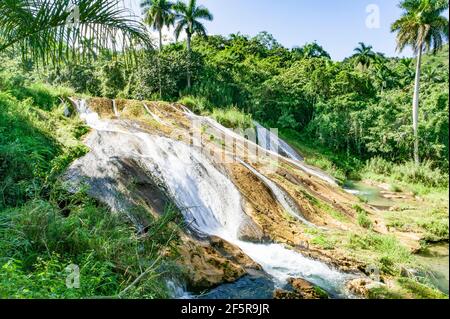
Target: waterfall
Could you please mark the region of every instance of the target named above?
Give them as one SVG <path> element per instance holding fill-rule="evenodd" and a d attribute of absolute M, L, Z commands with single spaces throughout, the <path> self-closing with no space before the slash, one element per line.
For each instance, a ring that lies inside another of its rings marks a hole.
<path fill-rule="evenodd" d="M 295 218 L 299 220 L 303 223 L 307 225 L 313 227 L 317 227 L 305 219 L 301 214 L 293 201 L 287 193 L 279 187 L 273 182 L 255 169 L 250 165 L 241 160 L 240 159 L 240 163 L 248 169 L 254 174 L 270 189 L 272 193 L 280 204 L 281 204 L 285 211 Z"/>
<path fill-rule="evenodd" d="M 151 111 L 149 107 L 144 103 L 143 104 L 144 108 L 147 112 L 156 122 L 160 124 L 167 125 L 167 123 L 161 119 L 161 118 Z"/>
<path fill-rule="evenodd" d="M 258 140 L 258 144 L 262 147 L 268 150 L 278 153 L 282 156 L 298 161 L 304 161 L 303 157 L 298 154 L 293 148 L 284 141 L 270 131 L 263 127 L 258 122 L 254 121 L 254 124 L 256 129 Z"/>
<path fill-rule="evenodd" d="M 192 120 L 197 120 L 206 123 L 218 131 L 225 136 L 228 136 L 237 140 L 238 141 L 244 142 L 256 148 L 259 152 L 264 151 L 270 155 L 277 157 L 283 157 L 284 160 L 295 166 L 299 169 L 328 183 L 334 186 L 337 186 L 337 182 L 334 178 L 322 171 L 318 169 L 310 167 L 301 160 L 294 159 L 290 157 L 286 157 L 282 155 L 277 151 L 274 151 L 269 148 L 266 148 L 261 145 L 253 143 L 253 142 L 246 139 L 244 137 L 225 127 L 208 117 L 199 116 L 191 112 L 186 112 L 185 110 L 184 114 Z M 288 144 L 277 137 L 273 134 L 268 136 L 264 134 L 266 137 L 262 138 L 264 144 L 283 145 L 288 146 L 284 148 L 285 150 L 292 149 Z M 269 141 L 275 139 L 279 142 L 273 143 L 269 143 L 266 138 L 267 137 Z M 263 131 L 258 129 L 257 133 L 259 134 Z M 297 157 L 301 157 L 298 154 Z"/>
<path fill-rule="evenodd" d="M 346 297 L 344 291 L 344 284 L 348 276 L 332 268 L 321 262 L 310 259 L 295 251 L 289 249 L 279 244 L 261 244 L 246 242 L 239 239 L 238 233 L 245 214 L 242 205 L 242 199 L 239 191 L 229 177 L 216 168 L 202 152 L 182 142 L 163 137 L 141 132 L 124 131 L 117 127 L 111 125 L 109 121 L 99 119 L 98 115 L 90 111 L 85 101 L 79 101 L 77 107 L 81 118 L 85 119 L 86 123 L 96 130 L 114 131 L 119 133 L 133 135 L 143 143 L 141 153 L 132 154 L 145 165 L 147 170 L 162 182 L 172 198 L 181 211 L 186 221 L 193 229 L 202 234 L 218 236 L 241 248 L 245 254 L 261 265 L 266 272 L 273 277 L 274 283 L 281 288 L 289 277 L 306 279 L 320 286 L 335 296 Z M 298 213 L 289 202 L 287 195 L 261 174 L 252 167 L 252 171 L 265 181 L 270 187 L 281 204 L 286 210 L 306 222 Z"/>
<path fill-rule="evenodd" d="M 112 101 L 113 111 L 116 118 L 119 118 L 119 111 L 118 113 L 116 102 L 114 98 Z"/>

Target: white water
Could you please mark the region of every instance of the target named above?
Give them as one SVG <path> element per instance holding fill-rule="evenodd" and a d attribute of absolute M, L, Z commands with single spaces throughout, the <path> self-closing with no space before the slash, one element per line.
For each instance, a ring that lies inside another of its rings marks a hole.
<path fill-rule="evenodd" d="M 298 154 L 293 148 L 284 141 L 267 129 L 259 124 L 258 122 L 254 121 L 255 126 L 258 138 L 258 144 L 262 147 L 266 149 L 277 153 L 285 157 L 298 161 L 304 161 L 303 157 Z"/>
<path fill-rule="evenodd" d="M 219 131 L 224 135 L 246 143 L 255 147 L 260 150 L 264 150 L 269 155 L 277 157 L 283 157 L 285 161 L 289 162 L 298 168 L 309 174 L 318 178 L 332 185 L 338 186 L 334 178 L 320 170 L 312 168 L 308 166 L 301 161 L 280 155 L 278 151 L 274 151 L 252 142 L 246 139 L 242 136 L 231 130 L 223 126 L 219 123 L 215 121 L 208 117 L 199 116 L 189 111 L 190 112 L 184 111 L 185 115 L 194 120 L 202 121 L 208 123 L 212 127 Z M 276 138 L 279 141 L 278 144 L 284 144 L 288 146 L 287 143 L 276 137 L 272 134 L 272 138 Z"/>
<path fill-rule="evenodd" d="M 279 287 L 283 286 L 290 277 L 304 278 L 343 298 L 343 284 L 348 276 L 335 270 L 320 262 L 312 260 L 279 244 L 258 244 L 241 241 L 237 238 L 244 214 L 241 204 L 241 197 L 239 191 L 229 178 L 212 165 L 203 154 L 186 144 L 163 137 L 154 136 L 144 133 L 125 132 L 100 119 L 97 114 L 90 111 L 85 102 L 80 101 L 77 108 L 81 118 L 85 119 L 87 124 L 98 131 L 113 131 L 138 137 L 145 146 L 142 154 L 135 153 L 134 156 L 141 158 L 151 173 L 162 181 L 181 210 L 187 222 L 200 233 L 218 236 L 234 244 L 239 247 L 256 262 L 260 264 L 267 273 L 274 277 L 274 281 Z M 285 203 L 287 209 L 291 205 Z"/>
<path fill-rule="evenodd" d="M 241 160 L 239 162 L 243 165 L 259 178 L 271 191 L 272 193 L 285 210 L 287 212 L 293 217 L 299 220 L 303 223 L 311 227 L 315 227 L 315 225 L 306 220 L 301 214 L 298 210 L 295 204 L 286 192 L 278 187 L 276 184 L 259 172 L 254 168 L 250 165 Z"/>
<path fill-rule="evenodd" d="M 149 107 L 144 103 L 143 104 L 144 108 L 154 120 L 160 124 L 166 125 L 167 123 L 161 119 L 161 118 L 151 111 Z"/>
<path fill-rule="evenodd" d="M 119 113 L 117 109 L 116 102 L 113 98 L 112 102 L 114 115 L 118 118 L 119 118 Z"/>

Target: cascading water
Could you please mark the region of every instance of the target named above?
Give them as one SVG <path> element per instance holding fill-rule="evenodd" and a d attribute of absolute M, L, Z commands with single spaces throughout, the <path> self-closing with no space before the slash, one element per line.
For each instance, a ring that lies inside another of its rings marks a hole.
<path fill-rule="evenodd" d="M 295 204 L 286 192 L 279 188 L 276 184 L 259 172 L 254 168 L 250 165 L 241 160 L 240 159 L 240 163 L 252 172 L 256 176 L 270 189 L 272 193 L 285 210 L 287 212 L 293 217 L 299 219 L 303 223 L 311 227 L 315 227 L 315 225 L 306 220 L 301 214 L 298 210 Z"/>
<path fill-rule="evenodd" d="M 184 111 L 185 115 L 191 119 L 194 120 L 206 123 L 218 131 L 225 136 L 228 136 L 239 141 L 246 143 L 250 146 L 254 147 L 260 151 L 263 150 L 270 155 L 278 157 L 278 156 L 282 156 L 284 160 L 292 164 L 301 170 L 326 182 L 332 185 L 337 185 L 336 181 L 334 178 L 320 170 L 312 168 L 304 164 L 303 160 L 294 159 L 290 157 L 286 157 L 282 155 L 276 149 L 275 151 L 258 144 L 256 144 L 248 140 L 244 137 L 225 127 L 208 117 L 199 116 L 191 112 Z M 281 144 L 290 147 L 288 144 L 272 134 L 271 135 L 273 136 L 267 135 L 266 134 L 264 138 L 276 139 L 278 142 L 274 143 L 279 145 Z M 275 144 L 273 143 L 263 142 L 266 144 Z"/>
<path fill-rule="evenodd" d="M 259 124 L 258 122 L 254 121 L 255 128 L 257 133 L 258 140 L 258 144 L 262 147 L 273 152 L 277 152 L 281 155 L 288 158 L 298 161 L 304 161 L 303 157 L 298 154 L 293 148 L 284 141 L 267 129 Z"/>
<path fill-rule="evenodd" d="M 167 125 L 167 123 L 161 119 L 161 118 L 151 111 L 149 107 L 144 103 L 143 104 L 144 108 L 147 112 L 156 122 L 160 124 Z"/>
<path fill-rule="evenodd" d="M 124 131 L 114 126 L 111 122 L 99 119 L 98 115 L 90 111 L 85 101 L 79 101 L 77 107 L 81 118 L 85 119 L 87 124 L 96 130 L 113 131 L 125 134 L 131 134 L 139 138 L 145 145 L 143 154 L 132 154 L 141 160 L 152 174 L 162 181 L 187 221 L 197 232 L 220 237 L 234 244 L 242 249 L 244 253 L 260 264 L 267 273 L 273 277 L 276 285 L 282 287 L 290 277 L 306 279 L 322 287 L 336 297 L 346 297 L 343 287 L 348 276 L 329 267 L 325 264 L 308 258 L 279 244 L 260 244 L 245 242 L 239 239 L 239 231 L 244 215 L 240 193 L 230 179 L 216 168 L 200 151 L 181 142 L 162 137 L 140 132 Z"/>
<path fill-rule="evenodd" d="M 119 118 L 117 117 L 119 117 L 119 113 L 117 107 L 116 102 L 113 98 L 112 102 L 113 108 L 113 110 L 115 117 Z"/>

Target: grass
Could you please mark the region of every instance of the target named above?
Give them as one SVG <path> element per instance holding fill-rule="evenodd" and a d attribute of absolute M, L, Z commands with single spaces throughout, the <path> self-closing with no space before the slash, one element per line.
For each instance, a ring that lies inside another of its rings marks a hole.
<path fill-rule="evenodd" d="M 354 250 L 365 259 L 378 267 L 382 272 L 392 275 L 397 275 L 403 265 L 407 265 L 414 261 L 413 256 L 409 250 L 401 244 L 395 236 L 378 234 L 370 231 L 368 232 L 359 234 L 351 233 L 348 238 L 347 247 L 350 249 Z"/>
<path fill-rule="evenodd" d="M 417 193 L 426 193 L 434 189 L 443 189 L 448 188 L 448 172 L 443 172 L 438 168 L 434 168 L 431 162 L 424 162 L 418 165 L 412 162 L 408 162 L 401 164 L 395 164 L 387 161 L 381 158 L 376 157 L 371 159 L 367 162 L 362 174 L 366 178 L 370 178 L 376 180 L 386 180 L 391 182 L 393 189 L 391 190 L 396 192 L 401 190 L 401 187 L 395 183 L 401 183 L 406 188 L 411 189 Z"/>
<path fill-rule="evenodd" d="M 170 207 L 162 218 L 154 219 L 147 213 L 146 217 L 150 225 L 146 236 L 139 235 L 133 225 L 121 215 L 111 213 L 107 208 L 88 198 L 83 191 L 75 194 L 68 193 L 59 181 L 60 174 L 75 160 L 89 151 L 80 140 L 88 132 L 88 128 L 76 117 L 68 118 L 63 115 L 65 109 L 58 98 L 66 91 L 39 85 L 26 87 L 17 86 L 14 90 L 0 91 L 0 298 L 92 298 L 96 297 L 149 298 L 165 298 L 168 294 L 162 274 L 168 269 L 172 269 L 171 261 L 162 257 L 161 252 L 171 247 L 171 242 L 176 239 L 176 227 L 170 226 L 177 215 Z M 81 277 L 79 290 L 66 288 L 67 266 L 72 264 L 79 266 Z M 139 278 L 135 285 L 129 285 Z"/>
<path fill-rule="evenodd" d="M 371 229 L 373 228 L 373 224 L 371 220 L 368 216 L 368 213 L 360 206 L 359 205 L 355 205 L 354 208 L 356 210 L 357 214 L 357 223 L 362 227 L 366 229 Z"/>
<path fill-rule="evenodd" d="M 189 96 L 185 96 L 179 100 L 178 103 L 182 104 L 188 108 L 193 112 L 197 114 L 204 114 L 210 112 L 213 108 L 210 102 L 206 98 L 202 97 Z"/>
<path fill-rule="evenodd" d="M 159 254 L 159 247 L 164 247 L 171 241 L 172 233 L 167 225 L 176 214 L 172 212 L 167 213 L 169 217 L 153 221 L 149 229 L 151 236 L 139 237 L 134 228 L 120 215 L 112 214 L 104 207 L 100 206 L 85 196 L 75 194 L 70 196 L 77 197 L 76 204 L 70 205 L 70 214 L 66 217 L 62 214 L 61 209 L 56 203 L 39 199 L 31 201 L 19 208 L 6 209 L 1 213 L 0 244 L 1 257 L 0 266 L 3 270 L 0 275 L 0 296 L 6 298 L 89 298 L 103 296 L 118 297 L 127 286 L 147 270 L 147 278 L 127 292 L 126 297 L 159 298 L 168 296 L 158 268 L 162 266 Z M 67 275 L 65 268 L 72 264 L 78 265 L 81 273 L 80 289 L 68 289 L 65 284 Z"/>
<path fill-rule="evenodd" d="M 226 109 L 214 109 L 212 112 L 211 117 L 224 126 L 228 128 L 235 129 L 248 129 L 254 127 L 252 116 L 244 113 L 235 107 L 230 107 Z"/>
<path fill-rule="evenodd" d="M 399 278 L 391 284 L 391 287 L 383 286 L 377 287 L 370 289 L 368 297 L 371 299 L 403 299 L 407 298 L 414 299 L 448 299 L 448 296 L 441 292 L 416 281 L 416 280 L 408 278 Z"/>
<path fill-rule="evenodd" d="M 358 159 L 338 152 L 334 152 L 311 142 L 309 138 L 293 130 L 280 130 L 280 137 L 282 138 L 304 156 L 307 164 L 317 167 L 323 170 L 334 177 L 342 183 L 350 177 L 354 177 L 357 173 L 362 164 Z"/>
<path fill-rule="evenodd" d="M 433 203 L 434 202 L 423 203 L 423 207 L 418 207 L 417 209 L 413 209 L 409 206 L 394 212 L 387 212 L 384 214 L 388 226 L 404 232 L 411 232 L 420 234 L 424 242 L 431 242 L 448 241 L 449 234 L 448 203 L 443 202 Z"/>

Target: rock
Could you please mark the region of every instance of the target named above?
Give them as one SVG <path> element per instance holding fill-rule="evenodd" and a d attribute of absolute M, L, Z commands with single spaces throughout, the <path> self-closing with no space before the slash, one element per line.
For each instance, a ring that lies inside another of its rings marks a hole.
<path fill-rule="evenodd" d="M 185 272 L 186 279 L 191 290 L 196 291 L 201 291 L 212 288 L 224 283 L 232 283 L 248 274 L 250 270 L 261 271 L 261 266 L 257 264 L 242 252 L 238 247 L 233 245 L 218 237 L 213 237 L 201 240 L 199 239 L 194 239 L 184 235 L 179 246 L 177 248 L 177 253 L 179 256 L 177 263 Z"/>
<path fill-rule="evenodd" d="M 304 279 L 298 278 L 289 278 L 288 283 L 293 287 L 294 291 L 301 295 L 303 300 L 304 299 L 328 299 L 329 297 L 327 293 L 322 289 L 320 287 L 316 286 Z"/>
<path fill-rule="evenodd" d="M 285 299 L 283 300 L 292 299 L 304 299 L 301 295 L 296 292 L 288 291 L 281 289 L 276 289 L 273 294 L 273 298 L 276 299 Z"/>
<path fill-rule="evenodd" d="M 364 298 L 368 298 L 370 290 L 384 286 L 384 284 L 380 282 L 376 282 L 372 280 L 369 278 L 357 278 L 347 283 L 347 287 L 350 292 L 356 295 Z"/>
<path fill-rule="evenodd" d="M 298 278 L 291 278 L 287 281 L 291 286 L 293 290 L 291 291 L 280 289 L 275 290 L 273 295 L 274 299 L 328 299 L 329 297 L 327 293 L 322 289 L 320 287 L 316 286 L 304 279 Z"/>

